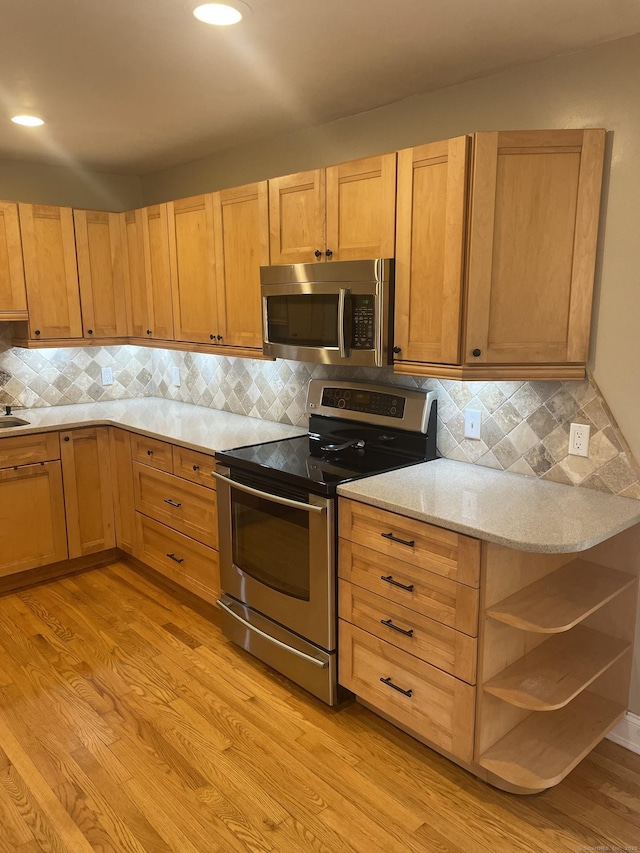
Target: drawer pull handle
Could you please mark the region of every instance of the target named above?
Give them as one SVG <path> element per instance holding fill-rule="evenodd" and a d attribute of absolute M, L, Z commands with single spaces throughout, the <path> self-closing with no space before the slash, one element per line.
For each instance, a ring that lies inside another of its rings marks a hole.
<path fill-rule="evenodd" d="M 184 562 L 184 558 L 179 558 L 175 556 L 175 553 L 167 553 L 166 556 L 174 561 L 178 563 L 180 563 Z"/>
<path fill-rule="evenodd" d="M 412 697 L 413 690 L 411 689 L 406 690 L 398 686 L 393 683 L 391 677 L 385 678 L 380 678 L 380 681 L 395 690 L 410 698 Z"/>
<path fill-rule="evenodd" d="M 410 547 L 414 547 L 415 543 L 415 540 L 404 540 L 395 536 L 391 533 L 385 533 L 379 534 L 384 538 L 388 539 L 394 542 Z"/>
<path fill-rule="evenodd" d="M 404 629 L 394 624 L 393 623 L 391 618 L 385 620 L 381 620 L 381 624 L 385 625 L 387 627 L 404 635 L 409 637 L 413 637 L 414 629 Z"/>
<path fill-rule="evenodd" d="M 177 508 L 181 507 L 181 503 L 173 501 L 172 499 L 164 499 L 164 502 L 172 506 Z"/>
<path fill-rule="evenodd" d="M 195 465 L 194 463 L 193 467 L 193 471 L 195 472 L 199 471 L 200 467 L 199 465 Z"/>
<path fill-rule="evenodd" d="M 149 449 L 146 451 L 148 456 L 152 456 L 154 451 Z"/>
<path fill-rule="evenodd" d="M 406 591 L 413 592 L 414 588 L 414 584 L 405 585 L 393 579 L 391 575 L 389 576 L 381 576 L 380 579 L 390 584 L 400 588 Z"/>

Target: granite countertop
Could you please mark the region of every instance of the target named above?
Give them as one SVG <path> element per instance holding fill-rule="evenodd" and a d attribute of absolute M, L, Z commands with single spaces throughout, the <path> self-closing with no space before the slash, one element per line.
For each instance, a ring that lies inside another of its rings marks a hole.
<path fill-rule="evenodd" d="M 0 431 L 0 438 L 29 433 L 99 425 L 107 425 L 121 427 L 151 437 L 175 443 L 192 449 L 211 453 L 215 451 L 305 434 L 307 429 L 161 398 L 150 397 L 105 402 L 15 410 L 13 414 L 29 421 L 28 426 L 16 427 Z"/>
<path fill-rule="evenodd" d="M 475 537 L 524 551 L 551 553 L 568 553 L 585 550 L 640 522 L 640 501 L 606 494 L 589 489 L 558 484 L 527 476 L 446 459 L 425 463 L 338 486 L 339 495 L 392 511 Z"/>

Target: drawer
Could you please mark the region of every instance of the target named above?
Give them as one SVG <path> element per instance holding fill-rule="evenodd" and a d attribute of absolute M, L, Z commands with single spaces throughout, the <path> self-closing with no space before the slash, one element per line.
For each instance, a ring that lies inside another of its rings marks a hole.
<path fill-rule="evenodd" d="M 214 603 L 219 596 L 220 589 L 218 552 L 167 527 L 139 513 L 136 513 L 136 545 L 135 556 L 176 583 L 186 588 L 207 601 Z"/>
<path fill-rule="evenodd" d="M 136 461 L 160 470 L 171 473 L 173 469 L 172 452 L 172 445 L 166 442 L 133 433 L 131 437 L 131 446 L 132 460 Z"/>
<path fill-rule="evenodd" d="M 176 475 L 211 489 L 216 489 L 216 479 L 211 475 L 215 465 L 215 461 L 214 457 L 200 452 L 191 450 L 176 446 L 173 446 L 173 473 Z"/>
<path fill-rule="evenodd" d="M 480 541 L 431 524 L 351 500 L 339 498 L 339 536 L 390 557 L 398 559 L 440 575 L 474 587 L 479 586 Z"/>
<path fill-rule="evenodd" d="M 60 458 L 59 433 L 55 432 L 4 437 L 0 437 L 0 468 L 6 468 L 55 460 Z"/>
<path fill-rule="evenodd" d="M 217 548 L 217 494 L 209 489 L 139 463 L 134 461 L 133 472 L 135 509 L 185 535 L 195 539 L 210 547 Z"/>
<path fill-rule="evenodd" d="M 473 750 L 475 688 L 345 621 L 339 620 L 339 682 L 381 713 L 418 736 L 468 763 L 472 760 Z"/>
<path fill-rule="evenodd" d="M 400 560 L 387 556 L 344 539 L 339 540 L 339 576 L 390 601 L 414 610 L 420 614 L 471 636 L 477 636 L 479 599 L 478 590 Z"/>
<path fill-rule="evenodd" d="M 475 639 L 444 625 L 340 579 L 339 584 L 339 614 L 340 618 L 448 673 L 471 684 L 475 684 L 477 646 Z"/>

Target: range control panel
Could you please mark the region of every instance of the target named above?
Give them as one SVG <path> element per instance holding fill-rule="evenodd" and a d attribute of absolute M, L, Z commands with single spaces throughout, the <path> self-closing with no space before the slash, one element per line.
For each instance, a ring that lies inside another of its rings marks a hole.
<path fill-rule="evenodd" d="M 353 314 L 352 348 L 357 349 L 375 349 L 374 335 L 375 303 L 374 295 L 361 296 L 351 295 Z"/>
<path fill-rule="evenodd" d="M 405 399 L 401 394 L 389 393 L 353 388 L 325 387 L 322 394 L 321 405 L 342 410 L 402 419 L 404 415 L 405 405 Z"/>

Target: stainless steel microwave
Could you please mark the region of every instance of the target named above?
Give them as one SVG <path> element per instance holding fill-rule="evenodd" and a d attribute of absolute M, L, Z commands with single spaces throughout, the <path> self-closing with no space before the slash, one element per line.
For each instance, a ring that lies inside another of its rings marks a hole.
<path fill-rule="evenodd" d="M 369 366 L 383 366 L 391 363 L 393 312 L 393 259 L 374 259 L 363 261 L 342 261 L 261 267 L 261 290 L 263 313 L 263 352 L 266 356 L 318 363 Z"/>

